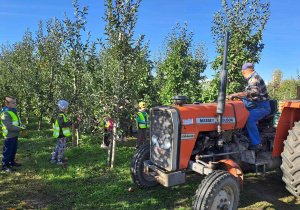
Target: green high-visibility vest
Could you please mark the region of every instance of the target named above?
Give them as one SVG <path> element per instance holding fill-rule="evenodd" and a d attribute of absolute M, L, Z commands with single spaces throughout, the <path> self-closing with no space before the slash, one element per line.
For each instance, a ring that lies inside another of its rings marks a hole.
<path fill-rule="evenodd" d="M 21 125 L 22 125 L 21 121 L 18 116 L 17 114 L 12 111 L 6 111 L 2 113 L 1 116 L 2 118 L 2 116 L 5 112 L 9 113 L 12 118 L 12 124 L 17 127 Z M 8 132 L 7 128 L 5 126 L 2 121 L 1 119 L 2 128 L 2 132 L 4 137 L 7 136 Z"/>
<path fill-rule="evenodd" d="M 99 122 L 100 129 L 104 130 L 105 124 L 104 126 L 105 122 L 100 118 L 100 124 Z"/>
<path fill-rule="evenodd" d="M 106 121 L 105 127 L 108 128 L 110 125 L 110 121 Z"/>
<path fill-rule="evenodd" d="M 146 121 L 146 123 L 148 120 L 148 114 L 146 114 L 147 121 L 145 120 L 144 116 L 142 112 L 138 112 L 138 115 L 142 121 Z M 150 127 L 149 123 L 145 124 L 141 123 L 137 123 L 139 124 L 139 128 L 143 128 Z"/>
<path fill-rule="evenodd" d="M 62 113 L 60 113 L 57 118 L 54 126 L 53 136 L 57 138 L 59 136 L 60 128 L 58 122 L 58 118 L 61 114 L 63 116 L 64 122 L 67 122 L 65 115 Z M 69 128 L 68 127 L 66 128 L 62 128 L 62 129 L 64 136 L 69 137 L 67 136 L 71 136 L 71 133 Z"/>

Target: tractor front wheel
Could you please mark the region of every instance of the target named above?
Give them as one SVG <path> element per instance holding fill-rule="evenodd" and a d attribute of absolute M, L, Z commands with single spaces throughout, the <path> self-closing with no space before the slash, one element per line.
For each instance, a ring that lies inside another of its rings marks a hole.
<path fill-rule="evenodd" d="M 151 187 L 153 187 L 159 183 L 153 178 L 154 177 L 149 176 L 145 173 L 144 172 L 144 161 L 150 159 L 150 145 L 146 144 L 147 145 L 144 145 L 136 151 L 132 159 L 131 164 L 131 168 L 130 170 L 132 178 L 135 183 L 142 188 L 147 189 Z"/>
<path fill-rule="evenodd" d="M 290 130 L 286 141 L 284 141 L 284 149 L 282 153 L 281 152 L 282 159 L 282 163 L 281 167 L 280 167 L 283 173 L 283 175 L 282 180 L 285 182 L 287 190 L 296 197 L 300 198 L 300 122 L 295 122 L 295 123 L 294 127 Z"/>
<path fill-rule="evenodd" d="M 240 186 L 236 178 L 230 173 L 225 171 L 217 170 L 206 176 L 199 186 L 194 197 L 193 206 L 194 210 L 198 209 L 205 210 L 212 210 L 223 209 L 234 210 L 238 209 L 238 206 L 240 194 Z"/>

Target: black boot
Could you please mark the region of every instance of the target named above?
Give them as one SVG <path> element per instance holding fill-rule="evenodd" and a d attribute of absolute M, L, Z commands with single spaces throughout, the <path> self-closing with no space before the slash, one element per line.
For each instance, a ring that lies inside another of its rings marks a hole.
<path fill-rule="evenodd" d="M 16 171 L 16 170 L 8 166 L 3 166 L 2 169 L 2 171 L 8 172 L 8 173 Z"/>
<path fill-rule="evenodd" d="M 258 151 L 262 149 L 262 145 L 260 144 L 256 145 L 252 145 L 249 147 L 249 151 L 250 150 Z"/>
<path fill-rule="evenodd" d="M 13 163 L 10 163 L 10 166 L 20 167 L 22 165 L 20 164 L 15 162 L 11 162 Z"/>

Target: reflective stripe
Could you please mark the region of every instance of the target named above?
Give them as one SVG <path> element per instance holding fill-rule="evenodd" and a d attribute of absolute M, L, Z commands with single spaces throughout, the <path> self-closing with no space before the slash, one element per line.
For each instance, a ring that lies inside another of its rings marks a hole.
<path fill-rule="evenodd" d="M 65 133 L 63 134 L 70 132 L 69 129 L 62 132 Z"/>
<path fill-rule="evenodd" d="M 19 120 L 19 116 L 17 115 L 18 114 L 12 111 L 6 111 L 4 112 L 3 112 L 1 116 L 5 113 L 7 113 L 11 116 L 12 120 L 12 125 L 17 127 L 22 124 L 20 118 Z M 3 136 L 4 136 L 8 135 L 8 131 L 4 124 L 3 123 L 1 119 L 2 128 L 2 132 Z"/>
<path fill-rule="evenodd" d="M 64 123 L 65 122 L 67 122 L 64 114 L 62 113 L 60 113 L 57 118 L 55 122 L 54 128 L 53 131 L 53 136 L 57 138 L 60 134 L 60 128 L 58 122 L 58 118 L 59 116 L 63 116 Z M 67 136 L 71 136 L 71 134 L 69 128 L 62 128 L 63 135 Z"/>

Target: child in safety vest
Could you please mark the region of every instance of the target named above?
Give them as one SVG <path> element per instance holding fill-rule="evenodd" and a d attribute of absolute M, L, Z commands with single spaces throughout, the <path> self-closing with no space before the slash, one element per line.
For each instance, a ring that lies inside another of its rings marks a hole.
<path fill-rule="evenodd" d="M 108 150 L 111 143 L 112 132 L 113 128 L 113 118 L 109 118 L 107 122 L 106 120 L 104 131 L 104 137 L 103 141 L 101 145 L 101 147 L 107 150 Z"/>
<path fill-rule="evenodd" d="M 136 119 L 138 126 L 138 134 L 136 144 L 136 149 L 138 149 L 141 143 L 142 138 L 143 140 L 143 144 L 146 144 L 147 136 L 147 128 L 149 127 L 150 123 L 148 115 L 146 111 L 146 106 L 145 102 L 140 102 L 139 104 L 139 108 L 140 108 L 138 113 L 137 114 Z"/>
<path fill-rule="evenodd" d="M 20 166 L 22 165 L 15 162 L 15 157 L 17 150 L 18 142 L 18 138 L 20 131 L 25 131 L 26 127 L 27 126 L 23 125 L 17 113 L 16 105 L 17 107 L 17 105 L 15 97 L 11 96 L 7 96 L 5 97 L 4 98 L 4 102 L 5 106 L 2 108 L 1 113 L 2 135 L 3 134 L 5 140 L 4 143 L 3 151 L 2 166 L 2 171 L 8 172 L 12 172 L 16 170 L 10 166 Z"/>
<path fill-rule="evenodd" d="M 59 110 L 60 110 L 56 119 L 54 127 L 53 136 L 57 138 L 57 144 L 52 154 L 52 157 L 50 163 L 55 163 L 57 158 L 57 164 L 59 165 L 63 164 L 62 160 L 66 145 L 66 137 L 71 136 L 71 133 L 69 127 L 72 126 L 72 123 L 67 121 L 65 115 L 65 113 L 68 109 L 69 104 L 68 102 L 64 100 L 60 100 L 58 103 Z"/>

